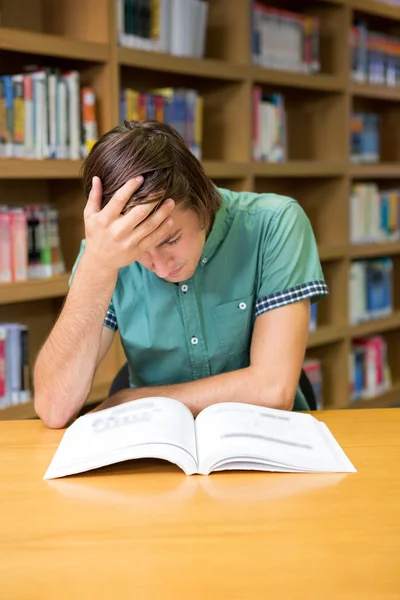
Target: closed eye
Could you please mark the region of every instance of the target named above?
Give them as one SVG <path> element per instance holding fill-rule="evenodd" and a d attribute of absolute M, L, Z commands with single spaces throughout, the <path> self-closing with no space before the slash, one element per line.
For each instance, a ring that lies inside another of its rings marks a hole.
<path fill-rule="evenodd" d="M 166 243 L 166 245 L 172 246 L 176 244 L 180 241 L 181 237 L 180 235 L 179 237 Z"/>

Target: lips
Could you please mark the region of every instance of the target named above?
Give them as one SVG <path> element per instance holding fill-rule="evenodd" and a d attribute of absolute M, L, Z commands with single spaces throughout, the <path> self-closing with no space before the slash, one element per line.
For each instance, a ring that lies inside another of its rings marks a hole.
<path fill-rule="evenodd" d="M 174 277 L 178 275 L 179 275 L 179 274 L 183 268 L 183 266 L 181 266 L 181 267 L 175 270 L 170 272 L 168 275 L 168 277 Z"/>

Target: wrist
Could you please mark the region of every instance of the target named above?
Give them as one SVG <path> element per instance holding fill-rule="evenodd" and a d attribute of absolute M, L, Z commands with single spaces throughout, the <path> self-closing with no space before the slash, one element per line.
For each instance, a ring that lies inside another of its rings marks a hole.
<path fill-rule="evenodd" d="M 81 261 L 82 269 L 86 272 L 95 274 L 97 278 L 101 278 L 107 280 L 114 281 L 117 279 L 119 268 L 108 265 L 101 257 L 91 253 L 91 251 L 86 248 L 83 254 Z"/>

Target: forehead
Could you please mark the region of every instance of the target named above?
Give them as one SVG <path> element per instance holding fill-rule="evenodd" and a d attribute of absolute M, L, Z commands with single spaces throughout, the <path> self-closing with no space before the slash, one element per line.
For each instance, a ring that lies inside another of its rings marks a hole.
<path fill-rule="evenodd" d="M 200 223 L 199 219 L 197 215 L 193 210 L 186 208 L 182 207 L 178 204 L 173 210 L 170 215 L 174 222 L 173 224 L 173 228 L 179 228 L 183 229 L 188 228 L 199 228 Z"/>

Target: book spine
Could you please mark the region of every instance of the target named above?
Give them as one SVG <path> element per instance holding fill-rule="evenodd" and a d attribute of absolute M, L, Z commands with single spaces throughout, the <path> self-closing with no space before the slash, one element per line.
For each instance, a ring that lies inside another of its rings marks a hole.
<path fill-rule="evenodd" d="M 93 89 L 85 86 L 81 91 L 82 103 L 82 121 L 84 140 L 82 155 L 87 156 L 98 138 L 98 133 L 96 117 L 96 98 Z"/>
<path fill-rule="evenodd" d="M 28 279 L 28 258 L 27 235 L 27 225 L 25 211 L 21 208 L 15 208 L 10 211 L 10 222 L 11 244 L 11 259 L 12 281 L 22 281 Z"/>
<path fill-rule="evenodd" d="M 15 75 L 12 77 L 13 93 L 13 156 L 16 158 L 25 158 L 25 111 L 24 98 L 23 75 Z"/>
<path fill-rule="evenodd" d="M 0 325 L 0 410 L 6 406 L 6 337 L 7 333 L 4 326 Z"/>
<path fill-rule="evenodd" d="M 8 76 L 3 76 L 5 100 L 6 123 L 5 134 L 5 157 L 13 157 L 13 150 L 14 124 L 13 107 L 14 103 L 13 90 L 13 84 L 12 77 L 7 75 Z"/>
<path fill-rule="evenodd" d="M 20 325 L 20 344 L 21 360 L 20 383 L 20 402 L 23 403 L 29 402 L 31 398 L 30 382 L 29 349 L 29 336 L 28 327 L 24 325 Z"/>
<path fill-rule="evenodd" d="M 3 283 L 8 283 L 12 281 L 11 247 L 11 235 L 10 212 L 7 206 L 0 206 L 0 281 Z"/>

